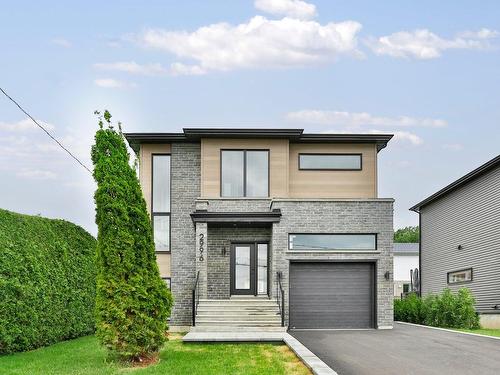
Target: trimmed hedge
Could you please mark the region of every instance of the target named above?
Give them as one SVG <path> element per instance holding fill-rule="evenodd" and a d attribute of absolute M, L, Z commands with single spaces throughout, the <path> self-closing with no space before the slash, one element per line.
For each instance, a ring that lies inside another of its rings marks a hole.
<path fill-rule="evenodd" d="M 59 341 L 74 338 L 94 332 L 95 324 L 94 314 L 96 281 L 95 252 L 96 240 L 82 228 L 70 222 L 20 214 L 0 209 L 0 354 L 29 350 L 52 344 Z"/>
<path fill-rule="evenodd" d="M 475 329 L 480 328 L 479 317 L 474 308 L 475 301 L 473 296 L 469 289 L 462 288 L 454 295 L 449 289 L 445 289 L 440 295 L 429 295 L 422 299 L 413 293 L 409 295 L 404 299 L 394 301 L 394 320 L 445 328 L 456 328 Z"/>

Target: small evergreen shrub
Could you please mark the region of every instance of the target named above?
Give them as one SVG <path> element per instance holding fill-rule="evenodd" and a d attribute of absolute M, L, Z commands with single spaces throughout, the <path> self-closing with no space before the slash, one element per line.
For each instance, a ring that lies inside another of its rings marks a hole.
<path fill-rule="evenodd" d="M 111 126 L 111 115 L 105 110 L 104 117 L 108 127 L 103 127 L 103 119 L 99 119 L 100 129 L 96 132 L 94 145 L 92 149 L 92 159 L 94 166 L 94 177 L 97 183 L 97 189 L 94 196 L 96 205 L 96 222 L 98 226 L 97 259 L 98 266 L 96 308 L 97 326 L 97 334 L 101 342 L 110 352 L 112 356 L 124 361 L 152 360 L 166 340 L 167 318 L 170 314 L 172 299 L 170 292 L 160 277 L 156 259 L 151 222 L 135 170 L 129 163 L 129 157 L 121 130 L 117 131 Z"/>
<path fill-rule="evenodd" d="M 415 293 L 411 293 L 404 299 L 394 299 L 394 320 L 401 321 L 419 324 L 423 324 L 425 317 L 425 310 L 423 302 L 421 298 Z"/>
<path fill-rule="evenodd" d="M 475 301 L 473 296 L 469 289 L 462 288 L 454 295 L 449 289 L 445 289 L 440 295 L 429 295 L 422 299 L 413 293 L 409 295 L 404 299 L 394 301 L 394 314 L 395 320 L 438 327 L 474 329 L 480 328 L 479 317 L 474 308 Z"/>
<path fill-rule="evenodd" d="M 0 209 L 0 354 L 30 350 L 94 332 L 95 280 L 96 275 L 95 260 L 96 239 L 80 227 L 64 220 L 56 220 L 35 216 L 23 215 Z"/>

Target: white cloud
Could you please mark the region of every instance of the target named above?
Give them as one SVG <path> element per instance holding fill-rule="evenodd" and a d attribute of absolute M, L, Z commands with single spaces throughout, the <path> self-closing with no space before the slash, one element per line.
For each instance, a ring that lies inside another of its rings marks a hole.
<path fill-rule="evenodd" d="M 201 27 L 193 32 L 181 31 L 170 31 L 159 29 L 149 29 L 134 38 L 142 46 L 167 51 L 182 59 L 194 60 L 194 63 L 175 61 L 171 68 L 174 74 L 200 74 L 211 71 L 225 71 L 237 69 L 299 67 L 329 62 L 345 54 L 357 56 L 362 54 L 357 48 L 357 34 L 362 27 L 358 22 L 348 21 L 323 25 L 315 21 L 306 21 L 287 17 L 280 20 L 270 20 L 261 16 L 255 16 L 246 23 L 235 25 L 219 23 Z"/>
<path fill-rule="evenodd" d="M 443 144 L 443 149 L 453 151 L 460 151 L 464 148 L 462 144 L 458 143 L 452 143 L 448 144 Z"/>
<path fill-rule="evenodd" d="M 135 84 L 110 78 L 99 78 L 101 79 L 96 79 L 94 80 L 94 84 L 100 87 L 105 88 L 116 88 L 120 89 L 129 88 L 133 88 L 137 86 Z"/>
<path fill-rule="evenodd" d="M 393 131 L 395 141 L 402 141 L 411 143 L 413 145 L 417 146 L 423 144 L 423 139 L 417 135 L 413 133 L 406 131 L 395 131 L 394 133 Z M 378 133 L 380 132 L 375 130 L 374 133 Z"/>
<path fill-rule="evenodd" d="M 359 134 L 390 134 L 395 135 L 391 142 L 407 142 L 417 146 L 423 144 L 423 139 L 417 135 L 411 132 L 407 131 L 400 131 L 398 130 L 394 131 L 380 130 L 374 129 L 366 130 L 362 130 L 350 128 L 345 128 L 341 130 L 327 130 L 320 133 L 327 134 L 350 134 L 354 133 Z"/>
<path fill-rule="evenodd" d="M 57 176 L 54 172 L 46 170 L 38 170 L 24 169 L 18 172 L 17 171 L 16 176 L 23 178 L 28 179 L 40 180 L 55 179 Z"/>
<path fill-rule="evenodd" d="M 53 44 L 64 48 L 68 48 L 72 47 L 72 43 L 68 40 L 64 38 L 55 38 L 51 40 L 52 45 Z"/>
<path fill-rule="evenodd" d="M 378 55 L 388 55 L 394 57 L 405 58 L 430 59 L 440 57 L 443 51 L 450 49 L 482 49 L 490 47 L 489 39 L 497 37 L 500 34 L 496 31 L 483 28 L 477 32 L 468 31 L 460 33 L 452 39 L 446 39 L 439 36 L 426 29 L 420 29 L 413 31 L 402 31 L 377 38 L 370 38 L 365 42 L 369 48 Z"/>
<path fill-rule="evenodd" d="M 16 122 L 10 123 L 0 121 L 0 130 L 10 132 L 21 132 L 28 131 L 36 129 L 39 129 L 37 125 L 29 118 L 25 118 Z M 55 126 L 40 120 L 37 120 L 38 123 L 43 126 L 48 130 L 54 130 Z"/>
<path fill-rule="evenodd" d="M 391 117 L 377 116 L 364 112 L 357 113 L 353 112 L 337 111 L 311 110 L 301 110 L 294 112 L 287 113 L 287 119 L 292 121 L 304 123 L 323 125 L 335 125 L 347 127 L 372 126 L 408 127 L 443 127 L 447 126 L 446 120 L 427 118 L 417 118 L 406 116 Z"/>
<path fill-rule="evenodd" d="M 299 0 L 255 0 L 254 4 L 257 9 L 274 15 L 283 15 L 291 18 L 304 19 L 310 19 L 316 17 L 316 9 L 315 5 Z"/>
<path fill-rule="evenodd" d="M 93 65 L 96 69 L 112 71 L 117 71 L 141 75 L 158 75 L 165 74 L 167 71 L 162 65 L 157 63 L 153 64 L 139 64 L 134 61 L 128 61 L 130 62 L 123 61 L 125 62 L 103 63 L 97 63 Z"/>
<path fill-rule="evenodd" d="M 176 62 L 178 63 L 172 63 L 170 69 L 170 73 L 173 75 L 202 75 L 206 73 L 204 69 L 199 66 L 195 65 L 188 65 L 181 63 Z"/>

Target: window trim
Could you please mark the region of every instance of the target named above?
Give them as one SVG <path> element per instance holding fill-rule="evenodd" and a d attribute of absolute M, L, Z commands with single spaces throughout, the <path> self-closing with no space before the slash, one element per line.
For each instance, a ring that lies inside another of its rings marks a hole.
<path fill-rule="evenodd" d="M 288 235 L 288 251 L 295 252 L 318 252 L 322 253 L 335 252 L 360 253 L 368 253 L 379 252 L 378 245 L 378 233 L 317 233 L 289 232 Z M 322 250 L 316 249 L 294 249 L 290 248 L 290 235 L 370 235 L 375 237 L 375 249 L 326 249 Z"/>
<path fill-rule="evenodd" d="M 219 194 L 220 198 L 241 198 L 260 199 L 258 198 L 266 199 L 270 197 L 270 149 L 247 149 L 225 148 L 221 148 L 219 152 L 219 165 L 220 169 L 219 188 Z M 238 151 L 243 152 L 243 196 L 237 196 L 231 197 L 222 195 L 222 180 L 223 176 L 222 169 L 222 155 L 223 151 Z M 247 152 L 257 151 L 267 152 L 268 165 L 267 166 L 268 171 L 267 176 L 267 195 L 259 197 L 247 197 Z"/>
<path fill-rule="evenodd" d="M 298 169 L 302 171 L 363 171 L 363 153 L 298 153 Z M 302 168 L 300 159 L 302 155 L 309 156 L 360 156 L 360 168 Z"/>
<path fill-rule="evenodd" d="M 171 277 L 161 277 L 161 278 L 165 283 L 169 289 L 170 291 L 171 289 Z M 168 279 L 168 286 L 167 283 L 164 281 L 167 281 Z"/>
<path fill-rule="evenodd" d="M 150 208 L 151 206 L 150 215 L 152 230 L 153 240 L 154 242 L 154 220 L 155 216 L 169 216 L 169 251 L 161 250 L 156 251 L 156 243 L 155 246 L 155 253 L 160 254 L 171 254 L 171 241 L 172 223 L 171 214 L 172 206 L 171 208 L 172 196 L 171 197 L 172 189 L 172 172 L 171 153 L 151 153 L 151 176 L 150 181 L 151 187 Z M 156 212 L 153 210 L 154 180 L 154 156 L 170 156 L 170 164 L 169 187 L 170 192 L 169 197 L 169 202 L 170 212 L 164 212 L 162 211 Z"/>
<path fill-rule="evenodd" d="M 472 267 L 468 267 L 468 268 L 461 269 L 447 272 L 446 281 L 447 281 L 447 285 L 455 285 L 460 284 L 471 283 L 473 280 L 473 269 Z M 463 272 L 465 271 L 470 271 L 470 276 L 471 274 L 470 280 L 459 281 L 455 282 L 450 282 L 450 274 L 459 273 L 459 272 Z"/>

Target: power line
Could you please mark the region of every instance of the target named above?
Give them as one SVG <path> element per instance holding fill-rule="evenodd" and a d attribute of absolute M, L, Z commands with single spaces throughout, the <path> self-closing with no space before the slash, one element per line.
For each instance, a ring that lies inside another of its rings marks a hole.
<path fill-rule="evenodd" d="M 70 151 L 47 130 L 39 123 L 25 110 L 10 96 L 0 87 L 0 91 L 10 100 L 27 116 L 40 128 L 54 141 L 67 153 L 79 164 L 84 168 L 90 173 L 92 174 L 92 171 L 82 162 Z"/>

